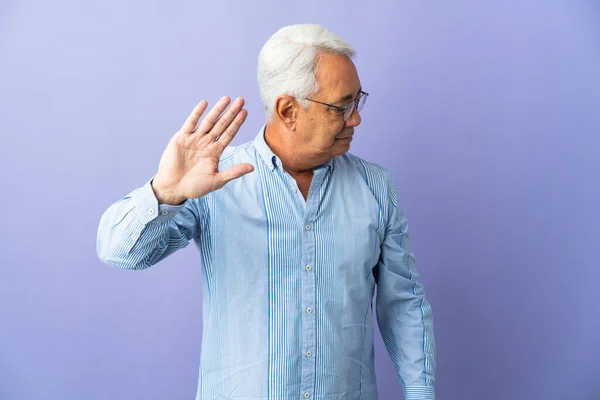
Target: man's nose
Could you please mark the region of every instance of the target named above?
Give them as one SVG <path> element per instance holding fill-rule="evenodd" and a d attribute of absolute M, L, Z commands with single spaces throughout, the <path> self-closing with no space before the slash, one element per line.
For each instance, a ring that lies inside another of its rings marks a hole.
<path fill-rule="evenodd" d="M 361 124 L 361 118 L 359 112 L 357 108 L 354 108 L 352 113 L 350 117 L 346 122 L 346 126 L 351 127 L 355 127 Z"/>

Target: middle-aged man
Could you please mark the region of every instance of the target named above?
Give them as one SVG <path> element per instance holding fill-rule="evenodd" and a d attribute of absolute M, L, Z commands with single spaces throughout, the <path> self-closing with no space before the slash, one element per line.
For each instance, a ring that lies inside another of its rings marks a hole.
<path fill-rule="evenodd" d="M 355 51 L 340 37 L 318 25 L 295 25 L 282 28 L 266 42 L 258 58 L 258 81 L 267 121 L 253 141 L 236 147 L 228 146 L 247 116 L 242 99 L 223 98 L 202 118 L 208 103 L 201 101 L 168 145 L 153 179 L 111 206 L 100 221 L 97 245 L 99 257 L 108 264 L 131 269 L 146 269 L 194 240 L 203 264 L 203 335 L 197 400 L 230 399 L 376 399 L 372 302 L 376 287 L 377 318 L 382 336 L 409 399 L 434 399 L 435 356 L 431 306 L 425 299 L 408 241 L 407 223 L 398 203 L 393 177 L 384 169 L 348 153 L 356 126 L 362 121 L 359 113 L 367 100 L 352 59 Z"/>

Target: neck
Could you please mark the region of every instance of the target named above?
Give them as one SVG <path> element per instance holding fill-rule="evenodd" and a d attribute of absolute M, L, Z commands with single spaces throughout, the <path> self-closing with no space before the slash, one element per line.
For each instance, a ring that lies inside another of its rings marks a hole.
<path fill-rule="evenodd" d="M 281 161 L 284 169 L 293 177 L 298 176 L 308 175 L 312 176 L 314 167 L 320 164 L 314 164 L 314 160 L 310 160 L 305 156 L 298 152 L 298 147 L 294 140 L 294 132 L 288 130 L 275 122 L 269 122 L 266 127 L 264 137 L 266 142 L 269 147 Z"/>

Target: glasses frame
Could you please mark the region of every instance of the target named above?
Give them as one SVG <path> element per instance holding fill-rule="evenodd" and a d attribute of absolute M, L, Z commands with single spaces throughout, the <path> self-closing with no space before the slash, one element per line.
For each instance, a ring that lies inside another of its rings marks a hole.
<path fill-rule="evenodd" d="M 342 117 L 344 122 L 346 122 L 350 119 L 354 112 L 354 110 L 358 110 L 358 107 L 361 100 L 364 96 L 363 108 L 370 93 L 361 90 L 357 99 L 353 100 L 344 107 L 340 107 L 332 104 L 326 103 L 308 98 L 303 99 L 316 103 L 330 107 L 342 112 Z M 346 117 L 346 112 L 348 112 L 349 107 L 351 110 Z"/>

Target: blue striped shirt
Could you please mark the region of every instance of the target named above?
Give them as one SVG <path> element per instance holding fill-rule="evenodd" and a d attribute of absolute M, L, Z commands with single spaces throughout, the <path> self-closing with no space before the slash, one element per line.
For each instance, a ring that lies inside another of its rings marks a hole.
<path fill-rule="evenodd" d="M 376 290 L 376 314 L 385 345 L 397 369 L 407 400 L 434 399 L 435 351 L 431 308 L 424 295 L 409 247 L 406 218 L 398 207 L 397 194 L 391 175 L 383 168 L 347 153 L 316 168 L 307 199 L 303 198 L 294 180 L 282 167 L 281 162 L 265 143 L 263 128 L 254 141 L 235 147 L 230 145 L 222 155 L 219 168 L 225 169 L 239 163 L 252 163 L 256 171 L 229 183 L 223 188 L 200 198 L 187 200 L 182 206 L 159 205 L 149 182 L 114 204 L 105 212 L 100 222 L 97 245 L 99 257 L 106 263 L 129 269 L 146 269 L 193 240 L 199 250 L 203 267 L 203 335 L 197 400 L 230 399 L 269 399 L 368 400 L 377 398 L 374 362 L 373 298 Z"/>

